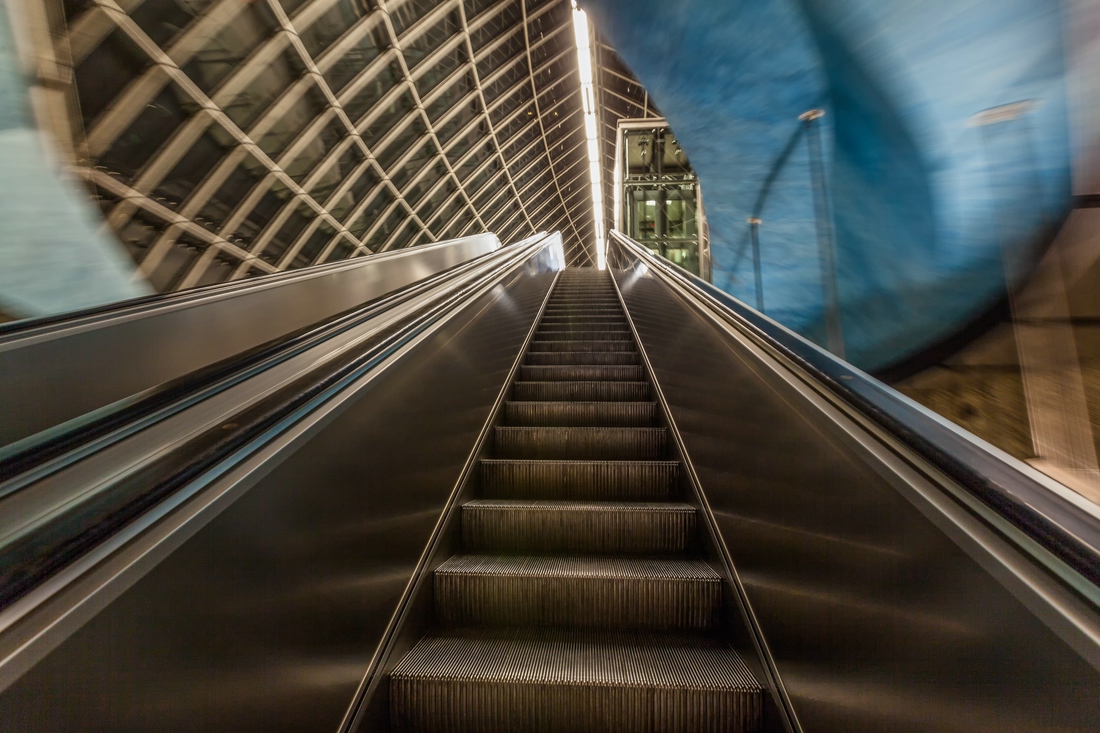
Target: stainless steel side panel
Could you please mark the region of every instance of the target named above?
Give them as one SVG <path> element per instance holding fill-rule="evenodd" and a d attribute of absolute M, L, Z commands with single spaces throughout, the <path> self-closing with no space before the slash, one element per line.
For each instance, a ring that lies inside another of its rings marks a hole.
<path fill-rule="evenodd" d="M 0 337 L 0 447 L 312 324 L 424 278 L 495 250 L 500 246 L 495 235 L 485 234 L 288 273 L 168 296 L 110 310 L 102 314 L 68 319 Z"/>
<path fill-rule="evenodd" d="M 556 263 L 544 259 L 464 309 L 434 335 L 379 377 L 339 416 L 0 695 L 0 731 L 336 731 L 374 654 L 555 275 Z"/>
<path fill-rule="evenodd" d="M 985 527 L 948 500 L 941 509 L 904 490 L 872 456 L 837 434 L 812 401 L 769 368 L 745 344 L 704 318 L 644 267 L 616 272 L 626 303 L 675 420 L 803 730 L 814 733 L 864 731 L 940 733 L 990 731 L 1095 731 L 1100 729 L 1100 673 L 1039 617 L 1041 604 L 1029 604 L 1002 563 L 969 539 L 980 536 Z M 971 521 L 973 536 L 957 530 Z"/>

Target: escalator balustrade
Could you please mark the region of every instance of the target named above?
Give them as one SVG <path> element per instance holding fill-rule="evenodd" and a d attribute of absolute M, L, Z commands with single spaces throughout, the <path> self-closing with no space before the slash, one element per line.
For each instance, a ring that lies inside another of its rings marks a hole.
<path fill-rule="evenodd" d="M 670 460 L 669 440 L 627 320 L 608 274 L 573 268 L 562 273 L 527 351 L 495 434 L 491 457 L 481 461 L 480 495 L 461 506 L 463 553 L 447 559 L 434 573 L 436 629 L 417 643 L 395 668 L 390 679 L 391 720 L 396 731 L 425 731 L 756 731 L 761 725 L 762 689 L 726 639 L 721 576 L 701 558 L 697 509 L 679 498 L 678 463 Z"/>

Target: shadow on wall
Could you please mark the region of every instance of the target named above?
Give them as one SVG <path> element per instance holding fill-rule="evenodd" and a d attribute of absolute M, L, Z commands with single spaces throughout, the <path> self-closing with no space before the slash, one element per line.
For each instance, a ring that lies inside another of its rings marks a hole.
<path fill-rule="evenodd" d="M 61 313 L 145 295 L 152 292 L 143 280 L 132 278 L 133 267 L 117 241 L 103 231 L 101 217 L 86 194 L 73 182 L 63 178 L 43 135 L 33 125 L 29 97 L 11 22 L 11 4 L 0 7 L 0 194 L 0 321 Z"/>
<path fill-rule="evenodd" d="M 824 162 L 836 251 L 836 276 L 846 357 L 864 369 L 877 369 L 913 357 L 964 327 L 1004 295 L 1006 265 L 1013 285 L 1021 280 L 1066 214 L 1072 199 L 1061 7 L 1046 0 L 769 0 L 715 3 L 704 0 L 581 0 L 596 24 L 645 84 L 697 166 L 707 200 L 716 284 L 749 303 L 756 302 L 751 252 L 746 250 L 748 219 L 769 176 L 775 176 L 758 226 L 765 312 L 822 344 L 826 338 L 819 235 L 806 145 L 795 147 L 778 171 L 774 170 L 806 109 L 823 107 Z"/>

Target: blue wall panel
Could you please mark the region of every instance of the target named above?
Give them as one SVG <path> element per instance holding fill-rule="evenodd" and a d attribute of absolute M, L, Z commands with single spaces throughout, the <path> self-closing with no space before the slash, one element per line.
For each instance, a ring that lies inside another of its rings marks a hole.
<path fill-rule="evenodd" d="M 805 109 L 817 106 L 827 109 L 824 128 L 847 355 L 856 364 L 872 370 L 908 357 L 956 331 L 1005 292 L 1003 251 L 1016 281 L 1069 207 L 1069 156 L 1060 5 L 1043 0 L 677 0 L 589 0 L 581 4 L 643 82 L 666 115 L 700 175 L 712 230 L 715 283 L 748 302 L 755 302 L 746 220 L 772 167 Z M 805 142 L 801 142 L 777 178 L 764 209 L 761 240 L 766 311 L 811 338 L 823 340 L 821 281 Z M 1032 101 L 1023 117 L 987 126 L 974 125 L 976 112 L 1026 99 Z"/>

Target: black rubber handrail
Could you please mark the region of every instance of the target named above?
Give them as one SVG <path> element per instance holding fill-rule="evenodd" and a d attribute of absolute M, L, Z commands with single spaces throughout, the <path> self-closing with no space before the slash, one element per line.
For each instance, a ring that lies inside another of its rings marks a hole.
<path fill-rule="evenodd" d="M 0 451 L 0 482 L 5 482 L 89 443 L 121 430 L 172 406 L 182 407 L 199 399 L 210 397 L 257 372 L 293 357 L 323 340 L 330 338 L 407 301 L 444 281 L 455 278 L 483 261 L 480 257 L 452 267 L 392 292 L 367 301 L 348 310 L 192 372 L 92 413 L 90 417 L 76 419 L 58 429 L 49 429 Z M 87 314 L 81 313 L 72 317 L 80 319 Z M 135 305 L 135 301 L 128 301 L 127 306 Z"/>
<path fill-rule="evenodd" d="M 1007 461 L 910 404 L 885 385 L 806 340 L 695 275 L 658 258 L 636 242 L 614 230 L 610 237 L 635 257 L 679 281 L 749 334 L 797 365 L 809 375 L 956 482 L 960 486 L 1094 585 L 1100 585 L 1100 519 L 1054 492 Z"/>
<path fill-rule="evenodd" d="M 228 461 L 234 465 L 261 448 L 275 435 L 319 405 L 366 374 L 445 315 L 454 311 L 485 285 L 526 261 L 545 246 L 547 237 L 526 239 L 530 247 L 509 247 L 498 251 L 500 263 L 430 299 L 420 308 L 320 368 L 303 375 L 218 425 L 187 440 L 185 444 L 132 473 L 127 473 L 92 498 L 49 520 L 32 532 L 0 548 L 0 609 L 8 606 L 62 568 L 71 563 L 160 502 L 210 472 L 223 469 Z"/>

